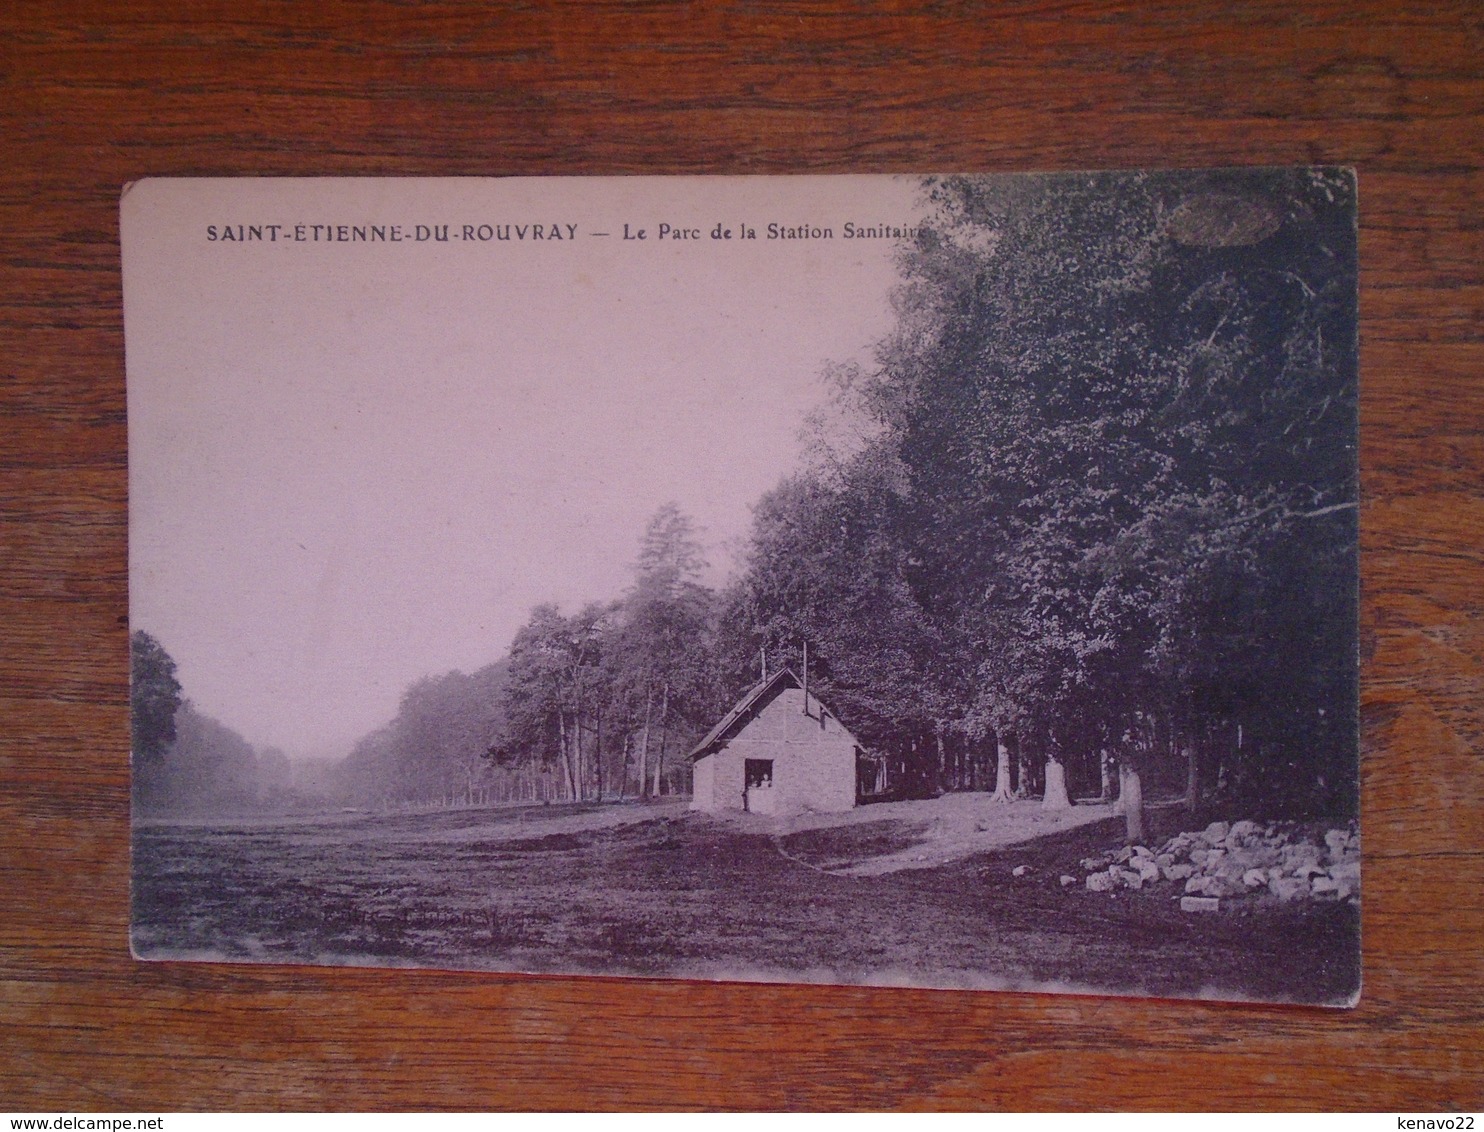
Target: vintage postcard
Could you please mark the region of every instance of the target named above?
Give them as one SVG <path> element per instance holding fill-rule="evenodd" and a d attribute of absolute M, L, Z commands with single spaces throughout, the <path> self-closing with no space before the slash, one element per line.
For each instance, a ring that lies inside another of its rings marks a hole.
<path fill-rule="evenodd" d="M 126 187 L 121 205 L 129 432 L 133 816 L 132 949 L 140 959 L 404 966 L 511 972 L 989 988 L 1348 1005 L 1359 997 L 1356 195 L 1349 170 L 1299 168 L 984 176 L 474 179 L 151 179 Z"/>

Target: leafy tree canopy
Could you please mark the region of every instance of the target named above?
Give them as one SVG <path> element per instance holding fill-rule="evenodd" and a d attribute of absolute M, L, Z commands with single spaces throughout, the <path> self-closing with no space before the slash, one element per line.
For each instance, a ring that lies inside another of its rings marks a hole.
<path fill-rule="evenodd" d="M 135 760 L 156 760 L 163 756 L 176 739 L 176 715 L 182 704 L 181 685 L 177 679 L 175 662 L 155 638 L 143 630 L 135 630 L 131 636 L 131 696 L 132 750 Z"/>

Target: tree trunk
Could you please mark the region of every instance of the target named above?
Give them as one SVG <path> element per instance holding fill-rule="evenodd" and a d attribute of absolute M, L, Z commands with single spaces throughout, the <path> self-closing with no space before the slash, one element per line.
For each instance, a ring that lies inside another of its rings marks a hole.
<path fill-rule="evenodd" d="M 1138 769 L 1126 758 L 1120 761 L 1120 804 L 1126 819 L 1126 843 L 1132 845 L 1142 843 L 1145 835 L 1141 784 Z"/>
<path fill-rule="evenodd" d="M 583 732 L 582 715 L 580 707 L 574 714 L 572 733 L 574 746 L 574 773 L 578 789 L 577 801 L 585 801 L 589 777 L 583 742 Z"/>
<path fill-rule="evenodd" d="M 1023 733 L 1017 736 L 1015 764 L 1016 776 L 1014 795 L 1015 799 L 1023 799 L 1029 796 L 1031 789 L 1031 755 L 1030 744 Z"/>
<path fill-rule="evenodd" d="M 653 794 L 657 799 L 661 794 L 667 728 L 669 697 L 669 687 L 667 681 L 662 687 L 662 703 L 660 717 L 660 747 L 655 765 Z"/>
<path fill-rule="evenodd" d="M 1043 809 L 1052 810 L 1062 810 L 1071 808 L 1071 802 L 1066 789 L 1064 765 L 1048 751 L 1045 766 L 1045 783 L 1043 795 Z"/>
<path fill-rule="evenodd" d="M 648 768 L 648 748 L 652 707 L 652 687 L 646 677 L 646 696 L 644 720 L 640 741 L 638 770 L 639 790 L 640 799 L 647 799 L 649 795 Z"/>
<path fill-rule="evenodd" d="M 1188 740 L 1184 750 L 1187 772 L 1184 804 L 1187 812 L 1193 815 L 1198 808 L 1199 780 L 1199 771 L 1196 744 Z"/>
<path fill-rule="evenodd" d="M 628 770 L 629 750 L 632 736 L 628 731 L 626 726 L 620 762 L 619 787 L 619 802 L 625 801 L 628 778 Z"/>
<path fill-rule="evenodd" d="M 592 725 L 592 745 L 594 749 L 592 753 L 592 765 L 598 772 L 598 801 L 603 801 L 603 711 L 594 715 L 594 725 Z"/>
<path fill-rule="evenodd" d="M 574 733 L 576 752 L 576 771 L 580 794 L 579 801 L 586 801 L 592 777 L 590 763 L 590 755 L 585 742 L 586 729 L 580 707 L 574 716 Z"/>
<path fill-rule="evenodd" d="M 1113 799 L 1114 784 L 1111 752 L 1106 746 L 1100 748 L 1099 755 L 1100 776 L 1101 780 L 1100 801 L 1106 803 Z"/>
<path fill-rule="evenodd" d="M 937 759 L 934 780 L 931 791 L 935 794 L 941 794 L 945 791 L 943 784 L 946 776 L 947 764 L 947 759 L 943 734 L 943 726 L 940 722 L 936 728 Z"/>
<path fill-rule="evenodd" d="M 1010 753 L 1003 734 L 997 731 L 995 735 L 997 754 L 995 789 L 991 797 L 994 802 L 1007 803 L 1012 800 L 1010 788 Z"/>
<path fill-rule="evenodd" d="M 570 748 L 570 739 L 566 723 L 565 712 L 558 711 L 559 725 L 559 740 L 561 751 L 561 762 L 565 780 L 568 789 L 569 799 L 576 801 L 576 782 Z"/>

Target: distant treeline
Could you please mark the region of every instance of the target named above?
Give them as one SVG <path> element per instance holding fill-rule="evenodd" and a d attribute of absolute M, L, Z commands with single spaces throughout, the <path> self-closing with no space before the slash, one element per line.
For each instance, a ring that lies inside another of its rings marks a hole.
<path fill-rule="evenodd" d="M 150 634 L 141 630 L 131 635 L 133 754 L 132 789 L 136 814 L 143 817 L 240 815 L 262 813 L 312 812 L 325 809 L 336 797 L 332 763 L 292 763 L 284 751 L 270 747 L 259 750 L 233 730 L 199 711 L 182 693 L 172 658 Z"/>
<path fill-rule="evenodd" d="M 722 607 L 718 595 L 698 581 L 705 566 L 694 524 L 672 503 L 653 516 L 641 540 L 632 588 L 617 600 L 590 604 L 571 616 L 548 604 L 537 607 L 516 635 L 505 658 L 470 675 L 454 672 L 417 681 L 405 693 L 395 720 L 358 742 L 341 774 L 357 804 L 382 806 L 616 799 L 689 793 L 691 769 L 685 755 L 719 712 L 733 683 L 718 667 Z"/>
<path fill-rule="evenodd" d="M 642 797 L 689 791 L 688 749 L 768 666 L 800 666 L 808 642 L 811 686 L 888 768 L 887 790 L 905 796 L 975 788 L 1022 796 L 1160 791 L 1267 812 L 1345 814 L 1356 808 L 1357 537 L 1354 199 L 1348 174 L 1309 170 L 943 179 L 926 183 L 930 215 L 901 257 L 895 329 L 879 344 L 873 365 L 833 370 L 834 402 L 811 423 L 808 465 L 759 500 L 740 574 L 719 591 L 706 587 L 699 532 L 674 503 L 661 508 L 643 533 L 629 591 L 570 613 L 538 606 L 498 661 L 474 673 L 424 678 L 408 689 L 392 722 L 361 740 L 336 774 L 338 796 L 355 805 L 383 807 Z"/>

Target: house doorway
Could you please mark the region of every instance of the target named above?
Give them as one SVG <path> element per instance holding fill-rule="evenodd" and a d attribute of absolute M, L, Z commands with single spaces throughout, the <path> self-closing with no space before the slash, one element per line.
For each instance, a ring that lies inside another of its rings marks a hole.
<path fill-rule="evenodd" d="M 776 809 L 773 787 L 774 760 L 749 758 L 744 763 L 745 784 L 744 801 L 744 810 L 756 813 L 774 813 Z"/>

